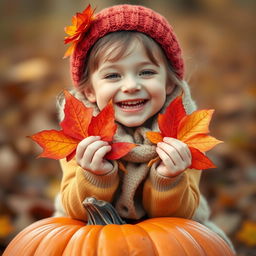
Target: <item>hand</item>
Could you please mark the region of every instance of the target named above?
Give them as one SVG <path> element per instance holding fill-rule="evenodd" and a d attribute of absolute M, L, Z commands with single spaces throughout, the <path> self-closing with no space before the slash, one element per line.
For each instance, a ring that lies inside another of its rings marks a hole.
<path fill-rule="evenodd" d="M 76 160 L 79 166 L 97 175 L 102 175 L 106 174 L 112 170 L 113 169 L 113 165 L 108 161 L 104 159 L 104 157 L 110 150 L 111 152 L 111 146 L 107 143 L 109 142 L 102 141 L 99 136 L 89 136 L 83 140 L 79 143 L 76 152 Z"/>
<path fill-rule="evenodd" d="M 181 141 L 173 138 L 168 137 L 164 137 L 163 142 L 158 143 L 157 146 L 156 151 L 162 161 L 158 167 L 157 168 L 157 172 L 162 175 L 165 176 L 170 177 L 174 177 L 178 175 L 191 165 L 191 160 L 192 160 L 190 151 L 187 145 Z"/>

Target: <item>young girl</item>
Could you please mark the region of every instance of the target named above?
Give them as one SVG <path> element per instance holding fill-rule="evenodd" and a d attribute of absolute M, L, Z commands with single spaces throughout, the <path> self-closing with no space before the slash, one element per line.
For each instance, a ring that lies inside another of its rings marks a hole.
<path fill-rule="evenodd" d="M 103 10 L 96 15 L 88 24 L 89 29 L 85 31 L 75 48 L 71 60 L 71 70 L 75 89 L 70 92 L 88 107 L 93 107 L 95 115 L 101 110 L 112 100 L 115 111 L 115 117 L 118 128 L 113 141 L 130 142 L 139 145 L 121 159 L 125 163 L 126 173 L 119 171 L 117 161 L 108 161 L 103 158 L 111 149 L 110 145 L 99 137 L 91 136 L 81 141 L 78 145 L 75 158 L 69 162 L 64 159 L 60 161 L 63 172 L 60 195 L 56 203 L 58 211 L 63 207 L 63 213 L 77 219 L 86 220 L 87 216 L 82 203 L 86 197 L 93 196 L 99 199 L 111 202 L 122 218 L 136 220 L 147 217 L 153 217 L 174 216 L 192 219 L 206 223 L 209 217 L 209 211 L 205 200 L 200 196 L 199 185 L 201 171 L 188 169 L 191 164 L 191 156 L 187 145 L 176 139 L 165 137 L 163 142 L 153 145 L 146 137 L 146 131 L 158 131 L 157 120 L 157 115 L 165 110 L 172 100 L 182 94 L 185 110 L 189 114 L 196 109 L 187 85 L 183 80 L 184 70 L 180 47 L 172 28 L 164 17 L 148 8 L 132 5 L 118 5 Z M 63 110 L 64 104 L 63 98 L 59 103 L 60 113 L 60 119 L 64 118 Z M 148 167 L 148 162 L 157 156 L 161 157 L 159 161 Z M 215 231 L 224 237 L 226 236 L 216 227 Z"/>

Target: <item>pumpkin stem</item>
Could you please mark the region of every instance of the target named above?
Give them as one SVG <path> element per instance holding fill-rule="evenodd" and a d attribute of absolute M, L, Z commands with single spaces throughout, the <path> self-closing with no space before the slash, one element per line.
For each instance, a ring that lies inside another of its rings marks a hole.
<path fill-rule="evenodd" d="M 88 218 L 87 226 L 88 225 L 101 225 L 116 224 L 120 225 L 125 223 L 121 218 L 115 209 L 111 204 L 107 202 L 102 200 L 98 200 L 93 197 L 89 197 L 84 200 L 83 204 L 87 212 Z"/>

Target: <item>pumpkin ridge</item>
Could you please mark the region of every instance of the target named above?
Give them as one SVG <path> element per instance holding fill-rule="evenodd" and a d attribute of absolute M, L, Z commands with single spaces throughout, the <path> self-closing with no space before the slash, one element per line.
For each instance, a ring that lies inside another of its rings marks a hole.
<path fill-rule="evenodd" d="M 182 228 L 178 226 L 176 226 L 176 229 L 180 231 L 183 235 L 183 237 L 185 233 L 186 237 L 190 237 L 189 238 L 187 241 L 187 242 L 192 240 L 193 242 L 194 247 L 196 247 L 197 254 L 198 254 L 200 250 L 200 255 L 197 256 L 206 256 L 207 254 L 205 250 L 191 234 L 183 227 Z M 186 252 L 189 253 L 186 255 L 188 255 L 192 252 L 190 251 Z"/>
<path fill-rule="evenodd" d="M 100 256 L 104 255 L 105 256 L 120 255 L 124 256 L 128 256 L 127 251 L 124 247 L 123 243 L 125 238 L 121 235 L 120 225 L 116 224 L 110 224 L 108 225 L 104 225 L 99 235 L 98 240 L 97 253 L 94 255 Z"/>
<path fill-rule="evenodd" d="M 177 238 L 175 232 L 171 232 L 170 234 L 170 229 L 169 231 L 166 227 L 166 223 L 164 223 L 163 221 L 161 222 L 150 223 L 153 225 L 156 227 L 157 227 L 164 231 L 170 236 L 171 235 L 176 241 L 178 245 L 179 243 L 179 247 L 182 248 L 183 252 L 184 254 L 185 252 L 184 256 L 187 256 L 187 253 L 184 248 L 182 243 Z M 172 231 L 175 230 L 176 230 L 176 224 L 172 223 L 168 223 L 172 225 L 169 225 L 169 228 L 172 227 Z M 181 252 L 182 251 L 179 251 L 179 255 Z M 178 256 L 182 256 L 184 255 L 180 255 Z"/>
<path fill-rule="evenodd" d="M 48 233 L 41 241 L 34 254 L 34 256 L 48 255 L 62 255 L 62 254 L 65 249 L 66 242 L 69 241 L 72 236 L 77 229 L 77 227 L 68 225 L 69 226 L 60 226 L 49 232 Z M 56 241 L 58 241 L 58 245 L 56 248 Z M 55 253 L 58 252 L 58 254 Z"/>
<path fill-rule="evenodd" d="M 28 253 L 28 251 L 33 251 L 33 255 L 34 255 L 38 247 L 44 238 L 46 234 L 55 230 L 56 226 L 51 223 L 52 224 L 48 224 L 45 226 L 40 227 L 40 229 L 34 229 L 30 230 L 30 228 L 27 228 L 23 230 L 17 238 L 18 240 L 22 240 L 21 246 L 23 247 L 21 248 L 16 248 L 14 247 L 13 255 L 16 255 L 16 251 L 15 253 L 16 250 L 18 255 L 19 254 L 24 253 L 22 252 Z M 36 240 L 36 244 L 34 244 L 35 242 Z M 25 240 L 24 238 L 25 236 Z"/>
<path fill-rule="evenodd" d="M 73 235 L 68 242 L 67 245 L 64 250 L 62 256 L 79 255 L 79 251 L 80 253 L 81 251 L 80 247 L 82 247 L 84 240 L 81 238 L 85 237 L 89 233 L 90 229 L 88 226 L 84 226 L 80 228 L 73 234 Z M 82 251 L 83 253 L 83 250 Z"/>
<path fill-rule="evenodd" d="M 123 235 L 125 243 L 126 243 L 126 246 L 128 249 L 129 254 L 131 250 L 130 251 L 131 248 L 128 242 L 127 236 L 126 236 L 124 231 L 122 225 L 120 225 L 120 230 Z M 134 226 L 130 227 L 133 228 L 133 227 Z"/>
<path fill-rule="evenodd" d="M 100 245 L 100 239 L 99 239 L 102 229 L 103 231 L 104 226 L 96 225 L 92 225 L 94 226 L 87 226 L 90 228 L 89 231 L 86 236 L 84 242 L 82 249 L 84 253 L 85 256 L 88 255 L 88 251 L 90 251 L 91 255 L 101 255 L 99 254 L 98 253 L 98 249 Z M 92 247 L 94 251 L 92 254 Z M 94 243 L 90 242 L 93 241 Z M 94 244 L 95 246 L 92 245 Z M 94 238 L 96 239 L 93 239 Z"/>
<path fill-rule="evenodd" d="M 198 224 L 197 226 L 193 223 L 188 223 L 189 229 L 188 227 L 184 227 L 200 244 L 207 253 L 207 255 L 212 256 L 219 255 L 232 256 L 234 255 L 230 250 L 227 244 L 225 242 L 225 246 L 222 241 L 224 241 L 220 236 L 207 228 L 207 232 L 206 233 L 204 228 L 203 230 L 203 227 L 198 228 Z M 207 241 L 208 241 L 211 240 L 211 241 L 210 245 Z M 202 244 L 206 245 L 206 247 L 203 247 Z M 205 243 L 202 243 L 202 239 L 203 237 L 203 242 Z"/>
<path fill-rule="evenodd" d="M 143 227 L 143 224 L 145 223 L 138 223 L 136 226 L 140 227 L 146 235 L 151 242 L 154 252 L 155 256 L 160 256 L 154 243 L 154 242 L 148 233 Z"/>
<path fill-rule="evenodd" d="M 191 248 L 185 247 L 184 244 L 188 245 L 186 244 L 189 242 L 194 249 L 195 247 L 196 255 L 196 256 L 203 256 L 207 255 L 207 254 L 204 249 L 196 240 L 183 226 L 181 227 L 177 225 L 175 227 L 176 230 L 179 230 L 179 233 L 182 234 L 182 238 L 186 237 L 186 243 L 183 244 L 183 248 L 186 252 L 188 256 L 189 255 L 191 254 Z M 179 239 L 176 232 L 173 233 L 173 234 L 178 241 L 180 241 L 180 237 Z M 200 252 L 200 255 L 199 254 Z"/>
<path fill-rule="evenodd" d="M 46 235 L 49 231 L 49 225 L 41 227 L 40 228 L 40 229 L 31 230 L 30 228 L 27 228 L 22 231 L 16 236 L 10 245 L 10 253 L 12 253 L 12 255 L 15 255 L 23 253 L 23 252 L 30 253 L 30 252 L 34 254 L 41 241 L 43 240 L 45 233 Z M 20 245 L 20 247 L 15 247 L 11 245 L 13 244 L 18 244 L 21 243 Z M 34 242 L 36 239 L 37 243 L 35 246 Z M 54 230 L 55 227 L 51 227 L 51 230 Z M 32 237 L 33 239 L 30 238 Z M 37 240 L 40 239 L 39 241 Z M 25 236 L 25 240 L 24 238 Z"/>
<path fill-rule="evenodd" d="M 129 254 L 127 255 L 132 255 L 145 256 L 143 255 L 152 256 L 156 256 L 155 251 L 156 251 L 154 245 L 152 241 L 147 234 L 144 229 L 143 229 L 137 225 L 132 225 L 128 224 L 126 225 L 121 225 L 120 228 L 124 238 L 125 238 Z M 131 233 L 132 235 L 134 237 L 131 237 Z"/>
<path fill-rule="evenodd" d="M 142 223 L 146 225 L 143 225 L 146 231 L 147 231 L 153 242 L 156 246 L 156 249 L 159 255 L 166 255 L 167 251 L 169 253 L 178 250 L 179 254 L 179 256 L 186 256 L 185 252 L 181 244 L 177 241 L 175 237 L 172 236 L 172 234 L 171 229 L 167 231 L 157 225 L 156 226 L 156 222 L 149 222 L 145 223 Z M 166 252 L 163 251 L 163 248 L 167 249 L 166 245 L 170 246 Z M 156 221 L 160 220 L 157 217 Z M 154 219 L 151 220 L 154 221 Z"/>
<path fill-rule="evenodd" d="M 171 222 L 166 221 L 168 222 L 168 226 L 167 227 L 166 223 L 160 222 L 162 223 L 157 223 L 155 224 L 161 227 L 168 232 L 168 229 L 170 226 L 174 228 L 174 229 L 179 232 L 173 232 L 172 234 L 175 238 L 182 246 L 186 253 L 186 255 L 191 255 L 193 249 L 194 251 L 195 249 L 196 256 L 203 256 L 207 255 L 204 249 L 205 248 L 202 248 L 196 239 L 185 229 L 183 225 L 182 226 L 170 221 Z M 186 238 L 186 242 L 184 244 L 180 239 L 181 237 L 179 236 L 182 236 L 182 240 L 185 240 Z M 192 246 L 192 248 L 188 248 L 191 246 Z M 190 245 L 187 244 L 189 243 Z"/>

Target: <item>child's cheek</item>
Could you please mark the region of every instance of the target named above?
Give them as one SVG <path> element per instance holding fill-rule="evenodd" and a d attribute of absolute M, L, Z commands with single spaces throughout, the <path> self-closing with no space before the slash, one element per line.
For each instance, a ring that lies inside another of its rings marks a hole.
<path fill-rule="evenodd" d="M 104 109 L 104 107 L 106 107 L 109 102 L 112 102 L 112 99 L 111 98 L 101 97 L 97 99 L 97 103 L 96 101 L 98 107 L 100 111 Z"/>

